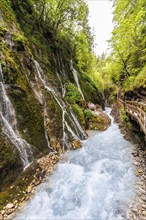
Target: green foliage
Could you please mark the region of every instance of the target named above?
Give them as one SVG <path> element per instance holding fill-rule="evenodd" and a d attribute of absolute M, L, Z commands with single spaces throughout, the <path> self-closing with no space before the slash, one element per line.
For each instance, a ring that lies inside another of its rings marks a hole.
<path fill-rule="evenodd" d="M 73 109 L 73 111 L 77 117 L 80 123 L 84 128 L 85 125 L 85 120 L 83 111 L 82 102 L 82 98 L 80 92 L 79 92 L 77 87 L 73 84 L 71 83 L 67 83 L 66 88 L 66 99 L 69 104 L 71 104 L 71 105 Z"/>
<path fill-rule="evenodd" d="M 90 110 L 85 110 L 84 113 L 86 119 L 89 120 L 93 117 L 93 112 Z"/>
<path fill-rule="evenodd" d="M 1 25 L 0 26 L 0 38 L 4 36 L 7 31 L 7 28 L 5 26 Z"/>
<path fill-rule="evenodd" d="M 17 51 L 24 51 L 25 49 L 26 39 L 23 34 L 22 36 L 20 33 L 16 32 L 14 34 L 13 32 L 12 38 L 17 47 Z"/>
<path fill-rule="evenodd" d="M 117 97 L 117 91 L 116 90 L 112 90 L 114 91 L 110 94 L 109 99 L 112 103 L 116 101 Z"/>
<path fill-rule="evenodd" d="M 126 116 L 126 112 L 124 108 L 122 108 L 120 109 L 121 113 L 121 121 L 124 122 L 128 122 L 128 119 L 129 121 L 127 114 Z"/>
<path fill-rule="evenodd" d="M 111 76 L 115 82 L 120 84 L 125 90 L 130 90 L 145 84 L 146 83 L 140 83 L 140 85 L 138 80 L 137 82 L 137 76 L 139 79 L 139 73 L 141 76 L 140 77 L 141 81 L 145 79 L 145 74 L 141 75 L 141 71 L 144 67 L 146 59 L 145 52 L 146 41 L 145 34 L 146 29 L 145 25 L 146 13 L 145 14 L 146 8 L 145 1 L 143 0 L 134 1 L 130 0 L 123 1 L 121 0 L 115 0 L 114 3 L 114 20 L 116 25 L 113 31 L 112 36 L 110 43 L 113 48 L 113 52 L 111 56 L 112 60 L 113 67 L 113 72 Z"/>
<path fill-rule="evenodd" d="M 113 90 L 113 92 L 110 96 L 111 100 L 115 100 L 116 95 L 119 88 L 123 94 L 129 91 L 134 91 L 134 89 L 142 88 L 146 88 L 146 64 L 145 66 L 146 60 L 146 39 L 145 35 L 146 29 L 145 23 L 146 17 L 146 7 L 145 0 L 139 0 L 135 1 L 129 0 L 122 1 L 122 0 L 113 0 L 114 8 L 114 19 L 115 27 L 112 33 L 111 39 L 109 42 L 111 46 L 112 50 L 111 54 L 107 57 L 104 55 L 98 58 L 98 73 L 99 77 L 98 82 L 102 82 L 102 89 L 106 89 L 108 88 Z M 94 80 L 97 79 L 93 77 Z"/>
<path fill-rule="evenodd" d="M 78 103 L 79 104 L 81 102 L 82 98 L 80 92 L 79 92 L 77 87 L 73 84 L 71 83 L 67 83 L 66 88 L 67 92 L 66 90 L 66 98 L 69 103 L 72 104 Z"/>
<path fill-rule="evenodd" d="M 12 25 L 14 20 L 15 20 L 15 16 L 13 12 L 11 7 L 11 3 L 10 0 L 1 0 L 0 3 L 0 7 L 2 15 L 3 20 L 2 18 L 0 21 L 0 26 L 5 25 L 5 23 L 10 26 Z"/>
<path fill-rule="evenodd" d="M 77 118 L 82 126 L 84 127 L 85 125 L 84 109 L 78 105 L 76 104 L 74 104 L 72 105 L 73 111 L 77 117 Z"/>

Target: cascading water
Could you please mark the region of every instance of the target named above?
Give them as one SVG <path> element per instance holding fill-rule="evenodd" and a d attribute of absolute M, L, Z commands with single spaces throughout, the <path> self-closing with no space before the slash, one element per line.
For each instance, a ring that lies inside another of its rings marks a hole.
<path fill-rule="evenodd" d="M 3 76 L 1 64 L 0 65 L 0 123 L 2 127 L 3 132 L 4 132 L 16 147 L 19 153 L 21 159 L 23 163 L 23 167 L 25 168 L 30 162 L 33 157 L 33 153 L 32 152 L 31 147 L 25 140 L 20 137 L 17 127 L 17 121 L 15 116 L 15 112 L 11 102 L 8 96 L 7 95 L 5 87 L 3 80 Z"/>
<path fill-rule="evenodd" d="M 73 125 L 78 136 L 78 138 L 79 136 L 82 140 L 86 138 L 87 136 L 83 130 L 81 126 L 73 112 L 72 108 L 70 105 L 70 110 L 71 118 L 70 116 L 67 112 L 67 111 L 64 112 L 68 115 L 68 116 L 70 120 Z M 64 99 L 66 92 L 65 84 L 64 86 L 62 83 L 61 78 L 59 74 L 58 73 L 59 72 L 56 72 L 57 74 L 58 79 L 59 79 L 62 91 L 62 96 Z M 69 131 L 74 138 L 75 136 L 76 135 L 72 135 L 74 133 L 68 125 L 66 122 L 66 126 L 68 130 Z M 63 105 L 65 108 L 66 109 L 65 104 L 62 99 Z M 69 105 L 68 102 L 67 104 Z"/>
<path fill-rule="evenodd" d="M 79 91 L 81 95 L 83 100 L 85 100 L 85 98 L 82 91 L 79 83 L 78 74 L 76 70 L 73 66 L 73 63 L 71 59 L 71 68 L 74 78 L 75 81 L 77 85 Z"/>
<path fill-rule="evenodd" d="M 75 133 L 73 131 L 66 121 L 65 120 L 65 124 L 67 128 L 67 129 L 71 135 L 75 140 L 79 140 L 79 139 Z"/>
<path fill-rule="evenodd" d="M 51 91 L 51 93 L 56 101 L 60 107 L 62 111 L 62 125 L 63 135 L 62 139 L 63 145 L 63 151 L 64 151 L 66 140 L 65 125 L 65 115 L 66 111 L 65 110 L 65 106 L 63 102 L 63 106 L 61 103 L 57 97 L 57 96 L 54 90 L 48 86 L 45 80 L 44 78 L 43 80 L 42 74 L 43 76 L 43 71 L 40 66 L 38 62 L 35 60 L 34 62 L 37 72 L 39 78 L 41 82 L 45 89 L 47 89 L 50 93 Z M 60 77 L 59 80 L 61 81 Z M 62 86 L 62 83 L 61 84 Z M 62 91 L 63 93 L 63 90 Z"/>
<path fill-rule="evenodd" d="M 58 78 L 61 86 L 62 92 L 62 96 L 64 99 L 66 92 L 65 84 L 64 86 L 62 83 L 61 78 L 58 72 L 56 72 Z"/>
<path fill-rule="evenodd" d="M 37 72 L 38 77 L 40 80 L 44 88 L 51 92 L 51 93 L 58 104 L 62 111 L 62 125 L 63 135 L 62 133 L 63 151 L 65 147 L 65 144 L 67 147 L 67 135 L 65 131 L 66 128 L 73 138 L 77 137 L 76 138 L 78 141 L 81 137 L 83 140 L 86 136 L 85 132 L 84 132 L 75 116 L 72 115 L 74 115 L 72 110 L 71 109 L 71 113 L 72 111 L 71 116 L 67 113 L 66 109 L 66 105 L 65 103 L 59 94 L 57 94 L 55 90 L 49 86 L 48 86 L 44 76 L 43 73 L 43 71 L 40 66 L 38 62 L 35 60 L 34 62 Z M 57 71 L 56 73 L 58 78 L 61 86 L 62 94 L 63 99 L 65 96 L 66 88 L 65 90 L 65 85 L 63 85 L 61 79 L 61 78 Z M 73 125 L 77 133 L 77 135 L 76 135 L 68 124 L 65 118 L 66 114 L 68 117 L 68 118 Z M 76 136 L 78 135 L 79 137 Z"/>
<path fill-rule="evenodd" d="M 130 143 L 125 140 L 118 127 L 116 124 L 112 123 L 110 127 L 105 132 L 91 132 L 90 136 L 87 140 L 83 141 L 83 146 L 80 150 L 66 152 L 63 160 L 59 163 L 56 171 L 47 179 L 45 183 L 41 184 L 38 188 L 35 195 L 15 217 L 14 220 L 19 220 L 23 219 L 27 220 L 34 219 L 45 219 L 62 220 L 66 219 L 71 220 L 87 219 L 108 220 L 123 220 L 128 219 L 128 215 L 129 207 L 135 195 L 136 191 L 134 187 L 136 180 L 134 169 L 131 158 Z"/>
<path fill-rule="evenodd" d="M 74 122 L 76 125 L 78 129 L 78 132 L 80 132 L 81 138 L 83 140 L 87 138 L 87 136 L 83 130 L 75 115 L 73 112 L 72 108 L 71 107 L 70 105 L 70 112 Z"/>

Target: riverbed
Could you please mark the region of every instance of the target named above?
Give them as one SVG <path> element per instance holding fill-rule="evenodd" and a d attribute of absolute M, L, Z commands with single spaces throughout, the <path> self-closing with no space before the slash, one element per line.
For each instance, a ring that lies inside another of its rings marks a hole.
<path fill-rule="evenodd" d="M 14 219 L 29 219 L 35 219 L 47 220 L 51 219 L 66 220 L 92 219 L 101 220 L 128 219 L 129 208 L 135 196 L 136 192 L 135 186 L 136 184 L 135 168 L 132 162 L 131 149 L 132 145 L 122 137 L 124 136 L 119 131 L 118 125 L 113 122 L 113 118 L 111 116 L 111 126 L 106 131 L 100 132 L 90 131 L 88 139 L 82 142 L 83 146 L 82 148 L 75 151 L 69 151 L 64 154 L 62 161 L 58 163 L 57 170 L 43 183 L 37 189 L 35 194 L 17 214 Z M 105 112 L 109 114 L 110 110 L 108 107 Z"/>

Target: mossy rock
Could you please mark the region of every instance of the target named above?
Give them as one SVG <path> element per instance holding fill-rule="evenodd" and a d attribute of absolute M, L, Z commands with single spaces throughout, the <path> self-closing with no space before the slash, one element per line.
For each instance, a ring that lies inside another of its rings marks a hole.
<path fill-rule="evenodd" d="M 100 114 L 96 115 L 98 114 L 92 113 L 92 114 L 88 112 L 88 115 L 86 111 L 86 129 L 95 130 L 103 131 L 107 129 L 110 123 L 110 119 L 104 112 L 100 112 Z"/>
<path fill-rule="evenodd" d="M 47 112 L 49 120 L 48 119 L 47 129 L 49 133 L 48 132 L 49 139 L 50 139 L 55 136 L 55 137 L 60 138 L 62 138 L 63 133 L 62 128 L 62 110 L 58 103 L 53 96 L 51 92 L 48 92 L 46 89 L 45 93 L 47 101 Z"/>
<path fill-rule="evenodd" d="M 83 72 L 82 74 L 81 72 L 79 76 L 81 80 L 80 80 L 82 88 L 82 90 L 84 94 L 85 98 L 87 102 L 90 102 L 101 105 L 104 110 L 104 102 L 103 95 L 96 86 L 95 84 L 86 73 Z"/>
<path fill-rule="evenodd" d="M 18 122 L 19 129 L 21 133 L 23 138 L 29 143 L 34 146 L 35 146 L 39 153 L 40 152 L 47 152 L 48 150 L 47 143 L 45 137 L 44 126 L 43 115 L 43 111 L 42 107 L 38 102 L 32 93 L 23 90 L 15 87 L 9 91 L 9 94 L 13 102 L 13 104 L 15 108 Z"/>
<path fill-rule="evenodd" d="M 8 138 L 2 131 L 0 128 L 0 131 L 0 168 L 0 191 L 7 187 L 8 186 L 15 180 L 22 170 L 23 169 L 23 165 L 18 152 L 16 148 L 13 144 Z"/>
<path fill-rule="evenodd" d="M 15 32 L 14 34 L 13 32 L 12 38 L 16 46 L 18 52 L 19 51 L 25 51 L 26 39 L 27 38 L 23 37 L 25 36 L 17 32 Z"/>
<path fill-rule="evenodd" d="M 85 125 L 85 119 L 84 112 L 84 108 L 83 108 L 76 104 L 73 104 L 72 106 L 74 114 L 75 114 L 78 120 L 84 129 Z"/>
<path fill-rule="evenodd" d="M 67 83 L 66 88 L 67 92 L 66 90 L 66 99 L 70 104 L 74 104 L 77 103 L 75 104 L 79 103 L 78 104 L 82 102 L 82 98 L 80 93 L 78 89 L 75 85 L 71 83 Z"/>
<path fill-rule="evenodd" d="M 12 202 L 17 199 L 19 201 L 24 197 L 25 191 L 30 184 L 34 178 L 34 174 L 35 174 L 37 169 L 39 168 L 41 172 L 41 169 L 36 161 L 34 161 L 26 170 L 19 175 L 19 176 L 9 187 L 5 188 L 3 192 L 0 192 L 0 210 L 7 204 L 11 202 Z"/>

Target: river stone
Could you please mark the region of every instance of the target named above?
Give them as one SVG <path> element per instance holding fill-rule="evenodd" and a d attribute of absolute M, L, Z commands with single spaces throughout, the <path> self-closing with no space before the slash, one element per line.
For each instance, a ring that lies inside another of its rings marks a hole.
<path fill-rule="evenodd" d="M 8 203 L 5 208 L 8 209 L 12 209 L 14 206 L 14 204 L 12 203 Z"/>
<path fill-rule="evenodd" d="M 15 210 L 12 208 L 10 209 L 6 209 L 6 214 L 8 215 L 13 214 L 11 213 Z"/>
<path fill-rule="evenodd" d="M 5 211 L 3 209 L 0 214 L 4 215 L 5 213 Z"/>
<path fill-rule="evenodd" d="M 137 166 L 139 165 L 139 162 L 135 161 L 132 163 Z"/>
<path fill-rule="evenodd" d="M 145 203 L 146 201 L 146 196 L 141 196 L 142 199 Z"/>
<path fill-rule="evenodd" d="M 32 185 L 29 185 L 27 189 L 27 191 L 29 194 L 32 190 Z"/>
<path fill-rule="evenodd" d="M 15 214 L 13 213 L 7 217 L 6 220 L 12 220 L 14 218 Z"/>
<path fill-rule="evenodd" d="M 72 145 L 73 149 L 77 149 L 81 147 L 81 145 L 80 141 L 76 140 L 74 140 L 73 142 L 72 140 Z"/>
<path fill-rule="evenodd" d="M 143 172 L 144 171 L 142 167 L 141 167 L 137 169 L 136 172 L 136 176 L 140 176 Z"/>
<path fill-rule="evenodd" d="M 146 210 L 146 204 L 143 204 L 141 205 L 143 209 L 144 207 Z"/>
<path fill-rule="evenodd" d="M 143 177 L 146 181 L 146 175 L 143 175 Z"/>
<path fill-rule="evenodd" d="M 146 210 L 144 211 L 142 211 L 142 215 L 146 216 Z"/>
<path fill-rule="evenodd" d="M 145 193 L 145 190 L 143 188 L 139 187 L 139 191 L 142 193 Z"/>
<path fill-rule="evenodd" d="M 60 158 L 60 157 L 56 155 L 56 161 L 59 162 Z"/>
<path fill-rule="evenodd" d="M 132 214 L 131 218 L 132 216 L 132 220 L 137 220 L 136 216 L 133 214 Z"/>

